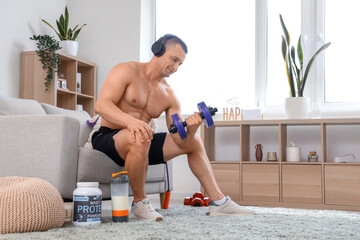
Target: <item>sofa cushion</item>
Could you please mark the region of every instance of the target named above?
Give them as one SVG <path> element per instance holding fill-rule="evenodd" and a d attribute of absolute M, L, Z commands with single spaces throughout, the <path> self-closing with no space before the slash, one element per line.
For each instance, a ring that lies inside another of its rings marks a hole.
<path fill-rule="evenodd" d="M 41 103 L 41 105 L 47 114 L 57 114 L 66 115 L 77 119 L 80 123 L 79 144 L 79 146 L 84 146 L 84 145 L 88 139 L 90 133 L 92 129 L 87 125 L 86 121 L 91 118 L 87 112 L 86 111 L 70 110 L 65 109 L 61 108 L 51 105 L 45 103 Z"/>
<path fill-rule="evenodd" d="M 20 99 L 12 98 L 1 95 L 0 96 L 0 115 L 46 115 L 46 113 L 39 103 L 37 101 L 28 99 Z"/>

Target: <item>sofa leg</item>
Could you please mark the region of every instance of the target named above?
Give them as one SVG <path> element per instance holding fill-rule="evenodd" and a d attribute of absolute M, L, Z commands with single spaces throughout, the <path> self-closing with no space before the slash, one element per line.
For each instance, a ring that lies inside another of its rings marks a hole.
<path fill-rule="evenodd" d="M 165 193 L 161 193 L 159 194 L 160 196 L 160 205 L 161 209 L 163 209 L 165 198 Z"/>
<path fill-rule="evenodd" d="M 171 193 L 172 192 L 168 191 L 164 193 L 160 193 L 159 196 L 160 194 L 160 201 L 161 209 L 168 209 L 170 199 L 170 195 Z"/>

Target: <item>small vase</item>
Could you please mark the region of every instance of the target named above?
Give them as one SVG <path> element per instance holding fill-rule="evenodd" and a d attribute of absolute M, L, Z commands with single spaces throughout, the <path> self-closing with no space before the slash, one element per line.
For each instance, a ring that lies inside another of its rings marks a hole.
<path fill-rule="evenodd" d="M 263 147 L 261 144 L 256 144 L 255 148 L 256 150 L 255 155 L 256 157 L 256 161 L 262 161 L 263 153 L 262 151 Z"/>
<path fill-rule="evenodd" d="M 285 112 L 288 119 L 307 119 L 310 111 L 310 99 L 307 97 L 290 97 L 285 99 Z"/>

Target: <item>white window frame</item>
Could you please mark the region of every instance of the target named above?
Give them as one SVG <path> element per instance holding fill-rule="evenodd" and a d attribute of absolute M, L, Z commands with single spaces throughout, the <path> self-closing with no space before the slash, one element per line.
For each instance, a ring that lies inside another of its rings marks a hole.
<path fill-rule="evenodd" d="M 360 112 L 360 102 L 338 103 L 325 103 L 325 67 L 321 67 L 325 65 L 325 58 L 324 54 L 321 54 L 317 57 L 316 62 L 315 69 L 313 69 L 316 75 L 314 76 L 320 81 L 313 81 L 317 85 L 313 88 L 316 89 L 315 96 L 310 96 L 315 98 L 319 106 L 321 112 L 333 112 L 335 113 L 352 115 L 353 114 L 358 115 Z M 316 23 L 311 26 L 317 27 L 314 31 L 316 35 L 315 43 L 318 48 L 325 42 L 331 42 L 331 39 L 325 39 L 325 8 L 326 0 L 316 0 L 318 1 L 305 0 L 310 2 L 314 5 L 316 17 L 315 19 Z M 315 49 L 312 50 L 315 51 Z"/>
<path fill-rule="evenodd" d="M 268 0 L 256 0 L 256 68 L 255 78 L 256 94 L 255 92 L 257 107 L 262 108 L 267 115 L 271 117 L 277 116 L 283 112 L 283 105 L 266 105 L 267 76 L 268 46 L 267 42 L 268 16 Z M 318 55 L 309 75 L 305 89 L 304 96 L 310 97 L 312 111 L 323 116 L 358 116 L 360 113 L 360 103 L 325 103 L 325 54 Z M 301 0 L 301 33 L 303 40 L 304 61 L 307 62 L 313 53 L 321 46 L 325 43 L 325 0 Z M 326 39 L 326 43 L 332 40 Z"/>
<path fill-rule="evenodd" d="M 268 44 L 268 0 L 256 0 L 255 39 L 255 99 L 256 107 L 261 108 L 266 115 L 270 117 L 280 117 L 284 114 L 283 105 L 266 105 L 267 80 Z M 326 51 L 324 51 L 325 54 L 319 54 L 313 66 L 306 84 L 304 95 L 310 97 L 311 103 L 311 109 L 325 117 L 339 116 L 346 117 L 360 116 L 360 103 L 325 103 L 325 57 Z M 310 55 L 314 53 L 325 41 L 325 4 L 326 0 L 301 0 L 301 33 L 303 40 L 304 61 L 308 62 Z M 326 39 L 327 43 L 332 39 Z M 154 11 L 155 19 L 157 13 Z M 154 35 L 155 33 L 155 25 L 154 27 Z"/>

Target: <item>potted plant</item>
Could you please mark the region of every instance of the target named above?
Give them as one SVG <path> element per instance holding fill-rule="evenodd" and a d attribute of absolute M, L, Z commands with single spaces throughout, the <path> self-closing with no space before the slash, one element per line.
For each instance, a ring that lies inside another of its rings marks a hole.
<path fill-rule="evenodd" d="M 81 30 L 87 24 L 83 24 L 79 29 L 78 26 L 80 25 L 76 25 L 73 29 L 69 28 L 69 13 L 66 5 L 65 9 L 65 13 L 60 16 L 59 20 L 56 20 L 58 31 L 53 27 L 48 22 L 43 19 L 41 20 L 48 26 L 53 29 L 58 36 L 61 42 L 60 43 L 61 46 L 66 53 L 76 56 L 77 55 L 78 47 L 78 43 L 79 42 L 75 41 L 79 34 Z"/>
<path fill-rule="evenodd" d="M 58 67 L 60 63 L 58 55 L 56 51 L 60 49 L 59 42 L 54 37 L 47 35 L 34 35 L 29 39 L 36 41 L 37 49 L 36 51 L 38 55 L 43 66 L 43 69 L 46 70 L 45 85 L 45 91 L 48 91 L 54 76 L 54 73 L 57 72 Z"/>
<path fill-rule="evenodd" d="M 297 45 L 297 51 L 295 51 L 295 47 L 290 45 L 290 35 L 286 27 L 281 14 L 280 15 L 280 20 L 284 35 L 282 35 L 282 55 L 285 63 L 287 76 L 290 89 L 290 97 L 285 99 L 285 111 L 289 119 L 290 118 L 307 118 L 310 108 L 310 102 L 309 98 L 303 96 L 305 85 L 310 71 L 317 56 L 323 51 L 328 48 L 331 43 L 330 42 L 322 45 L 312 56 L 308 62 L 308 63 L 304 65 L 304 59 L 302 47 L 301 42 L 301 34 L 299 37 Z M 297 55 L 298 65 L 296 62 L 296 54 Z"/>

